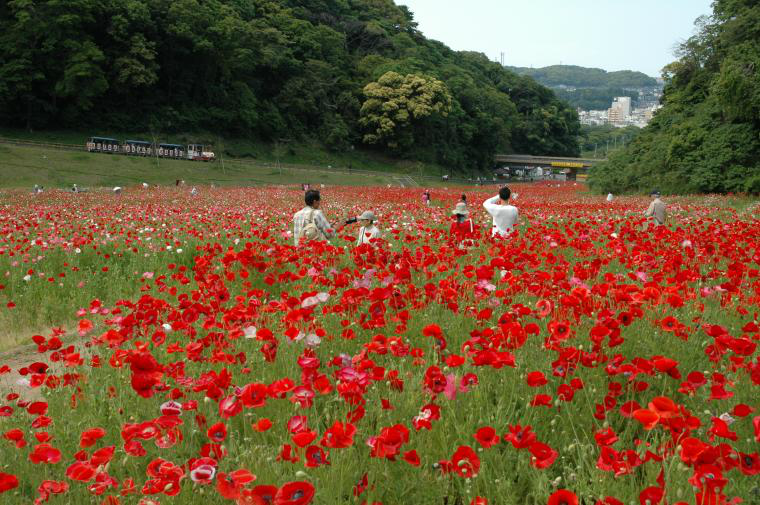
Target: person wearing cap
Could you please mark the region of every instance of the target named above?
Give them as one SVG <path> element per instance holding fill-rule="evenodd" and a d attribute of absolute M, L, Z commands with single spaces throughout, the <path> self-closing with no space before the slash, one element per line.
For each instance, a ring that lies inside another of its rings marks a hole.
<path fill-rule="evenodd" d="M 660 200 L 660 193 L 658 190 L 654 190 L 649 194 L 653 199 L 645 213 L 645 216 L 652 219 L 653 224 L 657 226 L 665 224 L 667 212 L 665 203 Z"/>
<path fill-rule="evenodd" d="M 505 237 L 509 235 L 518 219 L 518 209 L 514 206 L 509 204 L 511 191 L 506 185 L 499 190 L 499 194 L 485 201 L 483 205 L 486 210 L 492 217 L 493 221 L 492 232 L 492 236 L 500 236 Z"/>
<path fill-rule="evenodd" d="M 356 246 L 359 246 L 363 244 L 370 244 L 373 239 L 380 238 L 381 232 L 374 223 L 376 219 L 374 213 L 371 211 L 365 211 L 360 215 L 353 219 L 347 220 L 346 224 L 357 222 L 361 225 L 357 238 Z"/>
<path fill-rule="evenodd" d="M 451 236 L 460 240 L 460 241 L 471 238 L 475 235 L 476 227 L 471 219 L 469 217 L 468 219 L 469 213 L 465 202 L 461 201 L 456 204 L 456 206 L 452 213 L 456 220 L 452 223 L 449 231 Z"/>

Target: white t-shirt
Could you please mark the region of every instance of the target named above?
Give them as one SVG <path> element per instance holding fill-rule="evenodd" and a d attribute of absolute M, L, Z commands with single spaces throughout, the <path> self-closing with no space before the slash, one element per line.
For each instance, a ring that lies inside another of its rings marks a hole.
<path fill-rule="evenodd" d="M 373 224 L 368 227 L 361 227 L 357 239 L 357 246 L 364 244 L 369 244 L 372 239 L 380 238 L 381 234 L 380 230 Z"/>
<path fill-rule="evenodd" d="M 499 205 L 500 198 L 498 195 L 485 201 L 483 205 L 487 212 L 491 215 L 493 219 L 492 236 L 500 235 L 505 236 L 511 232 L 518 218 L 518 210 L 515 206 L 509 205 Z"/>

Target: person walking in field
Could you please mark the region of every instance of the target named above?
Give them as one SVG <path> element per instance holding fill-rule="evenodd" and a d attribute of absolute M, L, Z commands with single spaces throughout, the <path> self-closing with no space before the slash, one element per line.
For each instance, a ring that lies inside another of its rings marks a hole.
<path fill-rule="evenodd" d="M 653 190 L 650 195 L 653 199 L 645 213 L 645 216 L 650 218 L 655 226 L 664 225 L 667 217 L 667 212 L 666 205 L 660 198 L 660 194 L 659 190 Z"/>
<path fill-rule="evenodd" d="M 467 217 L 470 215 L 465 202 L 461 201 L 456 204 L 452 214 L 455 218 L 451 225 L 449 232 L 451 236 L 459 241 L 460 245 L 466 240 L 474 237 L 477 228 L 472 219 Z"/>
<path fill-rule="evenodd" d="M 430 206 L 431 204 L 431 196 L 429 190 L 425 190 L 423 194 L 423 202 L 425 205 Z"/>
<path fill-rule="evenodd" d="M 511 195 L 511 191 L 506 185 L 499 190 L 499 194 L 485 201 L 483 205 L 487 212 L 491 215 L 493 220 L 492 231 L 492 236 L 500 236 L 505 237 L 511 232 L 518 219 L 518 209 L 514 206 L 509 204 L 509 200 Z"/>
<path fill-rule="evenodd" d="M 334 232 L 332 226 L 319 208 L 321 199 L 319 190 L 307 190 L 304 198 L 306 206 L 298 212 L 294 214 L 293 221 L 294 228 L 293 233 L 295 244 L 297 247 L 301 241 L 318 240 L 325 240 L 333 236 Z"/>

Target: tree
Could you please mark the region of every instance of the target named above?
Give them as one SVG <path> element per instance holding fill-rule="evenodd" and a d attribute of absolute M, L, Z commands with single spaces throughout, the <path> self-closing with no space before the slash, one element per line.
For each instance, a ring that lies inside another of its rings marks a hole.
<path fill-rule="evenodd" d="M 401 75 L 395 72 L 387 72 L 376 81 L 369 84 L 363 90 L 366 99 L 361 108 L 360 124 L 369 130 L 363 137 L 364 142 L 370 144 L 382 144 L 394 150 L 402 150 L 410 147 L 414 141 L 415 128 L 419 127 L 428 118 L 432 116 L 446 117 L 452 108 L 452 97 L 446 86 L 439 80 L 426 76 L 413 74 Z"/>

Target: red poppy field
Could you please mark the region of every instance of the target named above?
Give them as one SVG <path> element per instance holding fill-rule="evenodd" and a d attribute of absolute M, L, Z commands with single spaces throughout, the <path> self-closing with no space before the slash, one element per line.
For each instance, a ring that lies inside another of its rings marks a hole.
<path fill-rule="evenodd" d="M 186 190 L 128 188 L 122 195 L 5 192 L 0 210 L 0 380 L 0 502 L 4 504 L 54 503 L 129 504 L 408 504 L 463 505 L 479 504 L 623 505 L 756 503 L 760 498 L 760 320 L 760 206 L 738 198 L 709 196 L 668 199 L 670 220 L 667 226 L 645 226 L 646 198 L 624 197 L 608 202 L 575 184 L 515 185 L 521 224 L 508 240 L 478 234 L 463 245 L 449 235 L 450 213 L 462 190 L 434 190 L 432 207 L 421 205 L 419 190 L 394 188 L 325 188 L 321 206 L 333 224 L 371 208 L 377 216 L 384 240 L 354 248 L 356 228 L 347 226 L 334 241 L 295 248 L 290 233 L 292 213 L 302 207 L 303 192 L 291 188 L 203 189 L 193 198 Z M 480 205 L 491 191 L 467 189 L 473 219 L 489 232 L 490 220 Z"/>

